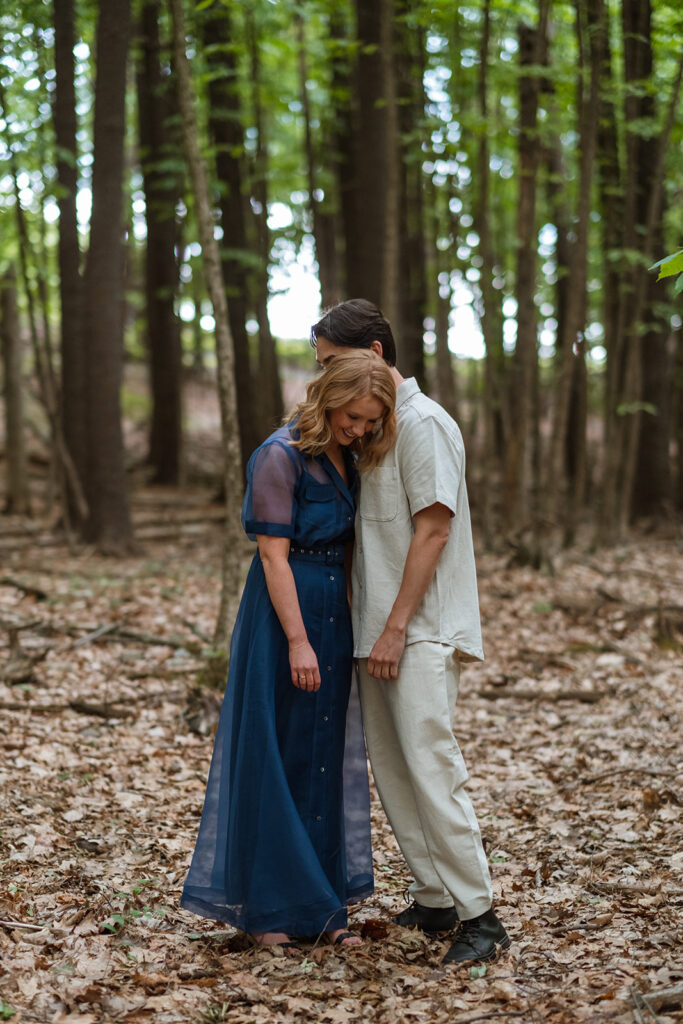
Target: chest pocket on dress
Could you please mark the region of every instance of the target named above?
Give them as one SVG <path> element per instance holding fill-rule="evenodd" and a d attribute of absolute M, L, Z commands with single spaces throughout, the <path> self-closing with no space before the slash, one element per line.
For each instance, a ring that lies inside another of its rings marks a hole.
<path fill-rule="evenodd" d="M 396 517 L 398 509 L 398 474 L 395 467 L 378 467 L 361 477 L 360 492 L 360 515 L 362 519 L 377 521 L 390 521 Z"/>
<path fill-rule="evenodd" d="M 337 492 L 335 486 L 312 483 L 306 483 L 303 494 L 304 499 L 300 505 L 300 515 L 306 522 L 327 527 L 333 525 L 337 517 L 337 509 L 336 504 Z"/>

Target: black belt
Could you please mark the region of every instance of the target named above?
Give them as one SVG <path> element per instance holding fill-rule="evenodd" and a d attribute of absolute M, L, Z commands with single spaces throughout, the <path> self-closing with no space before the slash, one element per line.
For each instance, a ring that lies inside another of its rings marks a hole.
<path fill-rule="evenodd" d="M 290 544 L 289 557 L 298 560 L 302 560 L 320 562 L 327 564 L 344 564 L 345 558 L 345 545 L 341 544 L 331 544 L 324 546 L 319 546 L 305 547 L 293 544 Z"/>

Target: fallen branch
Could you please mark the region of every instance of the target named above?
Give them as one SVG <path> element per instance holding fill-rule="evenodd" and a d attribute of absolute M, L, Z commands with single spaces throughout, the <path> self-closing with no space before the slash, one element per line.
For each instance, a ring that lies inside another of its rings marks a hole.
<path fill-rule="evenodd" d="M 49 596 L 46 592 L 39 588 L 27 584 L 8 576 L 0 577 L 0 585 L 12 587 L 26 594 L 34 597 L 38 600 L 45 600 Z"/>
<path fill-rule="evenodd" d="M 633 773 L 646 775 L 656 777 L 676 775 L 676 773 L 672 771 L 652 769 L 634 766 L 629 767 L 609 769 L 595 775 L 586 777 L 579 780 L 582 784 L 589 784 L 611 776 Z"/>
<path fill-rule="evenodd" d="M 547 701 L 553 702 L 568 701 L 577 701 L 582 703 L 595 704 L 605 697 L 613 695 L 615 691 L 613 687 L 601 691 L 576 689 L 558 691 L 550 693 L 545 693 L 539 690 L 523 689 L 506 690 L 502 688 L 494 689 L 483 689 L 478 691 L 478 696 L 488 700 L 505 699 L 513 699 Z"/>
<path fill-rule="evenodd" d="M 29 703 L 11 702 L 0 702 L 0 710 L 13 711 L 27 711 L 33 714 L 48 714 L 57 713 L 68 710 L 72 710 L 78 713 L 109 719 L 129 718 L 135 716 L 135 712 L 125 707 L 117 707 L 111 703 L 105 704 L 94 704 L 77 699 L 57 704 L 44 704 L 38 705 Z"/>
<path fill-rule="evenodd" d="M 74 649 L 94 641 L 107 634 L 118 630 L 120 626 L 120 623 L 111 624 L 102 626 L 93 631 L 71 644 L 71 649 Z"/>
<path fill-rule="evenodd" d="M 645 993 L 641 993 L 643 999 L 652 1010 L 669 1009 L 676 1009 L 683 1006 L 683 983 L 671 988 L 655 990 Z"/>
<path fill-rule="evenodd" d="M 17 928 L 34 931 L 41 930 L 46 926 L 42 925 L 21 922 L 0 920 L 0 926 L 10 928 Z"/>
<path fill-rule="evenodd" d="M 630 993 L 633 1004 L 634 1015 L 638 1024 L 645 1024 L 645 1019 L 642 1012 L 644 1009 L 651 1020 L 657 1021 L 657 1016 L 645 1001 L 639 991 L 633 986 L 630 987 Z"/>
<path fill-rule="evenodd" d="M 659 885 L 648 885 L 612 882 L 589 882 L 585 885 L 587 890 L 600 894 L 618 893 L 651 896 L 661 895 L 666 896 L 678 896 L 683 895 L 683 889 L 679 888 L 673 889 L 663 888 Z"/>

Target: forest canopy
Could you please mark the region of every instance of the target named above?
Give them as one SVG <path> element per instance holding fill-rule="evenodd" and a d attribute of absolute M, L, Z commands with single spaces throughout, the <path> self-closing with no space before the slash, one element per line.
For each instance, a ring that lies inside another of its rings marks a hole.
<path fill-rule="evenodd" d="M 469 447 L 472 500 L 487 544 L 507 536 L 540 565 L 552 536 L 570 544 L 584 522 L 603 543 L 621 535 L 635 518 L 665 520 L 680 511 L 683 489 L 681 318 L 675 275 L 658 281 L 652 265 L 679 251 L 683 234 L 683 128 L 680 117 L 682 11 L 664 0 L 484 0 L 460 4 L 398 0 L 170 1 L 33 0 L 3 13 L 0 82 L 2 339 L 8 511 L 27 511 L 26 457 L 29 427 L 25 396 L 40 397 L 39 432 L 50 448 L 67 525 L 106 550 L 132 543 L 120 394 L 125 368 L 140 362 L 149 368 L 148 463 L 150 480 L 177 485 L 185 472 L 183 394 L 190 375 L 215 373 L 214 335 L 225 329 L 223 436 L 235 469 L 283 415 L 282 376 L 292 357 L 312 375 L 315 361 L 303 329 L 299 345 L 275 336 L 268 316 L 293 267 L 317 277 L 321 308 L 355 295 L 378 302 L 395 329 L 402 373 L 414 376 L 461 421 Z M 188 118 L 193 122 L 206 183 L 212 242 L 202 237 L 201 202 L 188 148 Z M 212 292 L 209 253 L 215 239 L 222 301 Z M 223 477 L 233 492 L 242 486 L 234 473 Z"/>

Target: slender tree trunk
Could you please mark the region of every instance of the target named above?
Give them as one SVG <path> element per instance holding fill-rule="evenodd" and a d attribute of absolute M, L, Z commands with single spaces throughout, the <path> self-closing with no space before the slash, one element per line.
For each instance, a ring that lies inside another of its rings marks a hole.
<path fill-rule="evenodd" d="M 603 59 L 602 42 L 605 32 L 605 9 L 601 0 L 592 0 L 585 10 L 581 0 L 576 1 L 576 26 L 579 54 L 579 84 L 578 91 L 580 170 L 578 205 L 575 221 L 575 239 L 571 251 L 566 313 L 559 342 L 558 375 L 554 396 L 551 445 L 546 483 L 547 517 L 551 523 L 559 523 L 561 503 L 565 511 L 566 526 L 571 536 L 583 490 L 583 481 L 576 481 L 575 487 L 566 494 L 566 441 L 573 382 L 585 385 L 585 372 L 577 368 L 577 360 L 583 360 L 583 333 L 585 325 L 589 219 L 591 204 L 591 188 L 597 143 L 597 124 L 600 101 L 599 86 Z M 581 415 L 579 463 L 585 469 L 585 411 Z M 585 396 L 580 396 L 578 409 L 585 408 Z M 591 52 L 584 53 L 588 44 Z"/>
<path fill-rule="evenodd" d="M 174 53 L 184 142 L 190 172 L 206 282 L 213 308 L 216 327 L 216 349 L 218 365 L 218 381 L 224 461 L 224 484 L 226 511 L 226 525 L 224 534 L 221 602 L 214 635 L 214 645 L 227 653 L 231 627 L 237 608 L 241 579 L 240 553 L 243 545 L 240 518 L 242 491 L 241 455 L 239 433 L 237 429 L 237 396 L 235 382 L 234 353 L 223 282 L 220 254 L 215 236 L 206 166 L 201 153 L 196 115 L 196 101 L 185 46 L 186 35 L 182 0 L 169 0 L 174 32 Z"/>
<path fill-rule="evenodd" d="M 158 25 L 161 9 L 159 0 L 145 0 L 141 14 L 141 56 L 138 77 L 138 94 L 140 149 L 145 191 L 147 233 L 145 267 L 146 327 L 152 398 L 152 410 L 149 444 L 149 461 L 153 470 L 153 483 L 177 485 L 180 478 L 182 431 L 181 387 L 182 357 L 180 330 L 174 307 L 174 299 L 178 284 L 175 211 L 182 188 L 179 172 L 171 172 L 169 165 L 175 154 L 176 145 L 169 128 L 169 120 L 173 113 L 172 84 L 168 76 L 162 75 Z"/>
<path fill-rule="evenodd" d="M 518 241 L 516 261 L 517 335 L 511 375 L 510 409 L 514 411 L 505 467 L 503 502 L 511 531 L 519 530 L 527 515 L 526 506 L 528 498 L 528 455 L 532 424 L 532 401 L 535 364 L 537 360 L 537 316 L 534 298 L 536 283 L 536 183 L 539 153 L 537 134 L 537 121 L 539 88 L 537 76 L 521 74 L 520 83 L 520 155 L 519 193 L 516 234 Z M 520 60 L 522 67 L 541 64 L 545 50 L 545 30 L 547 9 L 544 5 L 538 29 L 533 29 L 523 24 L 519 27 Z"/>
<path fill-rule="evenodd" d="M 16 280 L 14 270 L 6 271 L 0 284 L 0 323 L 5 409 L 5 453 L 7 465 L 7 489 L 4 513 L 24 516 L 30 514 L 27 464 L 24 437 L 23 404 L 23 386 L 21 370 L 21 346 L 18 326 Z"/>
<path fill-rule="evenodd" d="M 304 129 L 304 147 L 308 193 L 308 204 L 315 247 L 321 293 L 321 306 L 327 308 L 340 300 L 341 294 L 335 238 L 334 218 L 323 208 L 323 198 L 317 186 L 316 177 L 316 157 L 313 139 L 311 106 L 307 84 L 308 75 L 303 4 L 298 0 L 293 12 L 297 35 L 298 55 L 299 89 Z"/>
<path fill-rule="evenodd" d="M 61 392 L 60 415 L 65 442 L 82 489 L 85 480 L 87 457 L 86 404 L 86 359 L 83 327 L 84 315 L 76 202 L 78 190 L 76 99 L 73 51 L 76 43 L 73 0 L 54 0 L 55 54 L 55 86 L 53 115 L 57 147 L 57 179 L 59 183 L 58 204 L 59 208 L 58 247 L 61 318 Z M 83 525 L 83 517 L 79 516 L 73 488 L 68 486 L 68 506 L 71 517 L 76 519 L 80 529 Z"/>
<path fill-rule="evenodd" d="M 395 107 L 392 59 L 393 0 L 356 0 L 358 55 L 354 78 L 354 195 L 352 224 L 345 223 L 347 288 L 350 296 L 363 296 L 381 306 L 385 315 L 400 332 L 397 320 L 397 263 L 398 185 L 396 111 Z"/>
<path fill-rule="evenodd" d="M 404 375 L 416 377 L 421 386 L 425 386 L 424 325 L 427 302 L 422 157 L 420 144 L 410 139 L 410 135 L 425 119 L 424 68 L 424 43 L 422 29 L 413 20 L 408 0 L 397 0 L 396 53 L 399 147 L 398 157 L 399 197 L 398 225 L 400 242 L 399 246 L 398 343 L 399 364 Z"/>
<path fill-rule="evenodd" d="M 608 543 L 623 535 L 631 512 L 636 472 L 642 396 L 642 349 L 640 327 L 645 314 L 649 281 L 647 267 L 652 260 L 661 208 L 665 156 L 676 114 L 683 76 L 683 53 L 680 59 L 667 110 L 666 123 L 654 147 L 650 139 L 646 144 L 640 133 L 641 118 L 652 113 L 649 97 L 637 84 L 648 79 L 651 64 L 650 19 L 649 0 L 624 0 L 624 63 L 627 85 L 625 102 L 627 137 L 627 166 L 624 207 L 624 250 L 639 251 L 642 260 L 623 274 L 616 330 L 614 340 L 616 371 L 609 376 L 606 434 L 606 457 L 598 533 L 599 542 Z M 642 182 L 643 168 L 646 168 L 646 181 Z"/>
<path fill-rule="evenodd" d="M 339 273 L 340 283 L 340 299 L 353 297 L 349 289 L 352 282 L 348 275 L 349 260 L 348 245 L 357 230 L 358 207 L 361 203 L 358 191 L 356 153 L 354 142 L 354 106 L 351 94 L 352 72 L 348 56 L 348 34 L 343 10 L 334 3 L 329 14 L 329 33 L 332 50 L 331 57 L 331 92 L 332 128 L 329 134 L 328 148 L 331 172 L 333 173 L 339 198 L 339 214 L 340 228 L 337 232 L 341 249 Z"/>
<path fill-rule="evenodd" d="M 223 234 L 222 270 L 228 301 L 228 311 L 235 356 L 235 367 L 241 449 L 244 469 L 251 453 L 269 430 L 255 413 L 255 395 L 259 389 L 255 384 L 250 363 L 249 340 L 246 328 L 249 290 L 245 256 L 248 250 L 243 179 L 244 141 L 233 24 L 229 5 L 214 2 L 202 18 L 201 23 L 207 62 L 211 72 L 209 79 L 209 128 L 216 150 L 216 174 L 220 189 L 219 201 Z"/>
<path fill-rule="evenodd" d="M 500 302 L 493 284 L 496 273 L 491 241 L 490 216 L 490 152 L 487 132 L 481 132 L 478 145 L 477 164 L 477 182 L 478 192 L 474 218 L 474 226 L 479 238 L 478 252 L 481 259 L 480 285 L 482 305 L 480 323 L 485 345 L 484 384 L 484 435 L 483 448 L 484 482 L 482 490 L 482 523 L 486 547 L 491 548 L 496 534 L 493 504 L 495 489 L 491 482 L 500 477 L 501 462 L 497 439 L 502 434 L 505 444 L 510 435 L 509 416 L 504 386 L 505 360 Z M 485 0 L 479 56 L 478 111 L 483 124 L 487 124 L 489 119 L 488 90 L 489 43 L 490 37 L 490 0 Z"/>
<path fill-rule="evenodd" d="M 270 232 L 268 226 L 268 193 L 267 189 L 268 161 L 267 135 L 264 124 L 264 112 L 261 97 L 261 73 L 256 32 L 252 12 L 248 11 L 248 27 L 252 85 L 253 119 L 256 130 L 256 148 L 253 171 L 254 222 L 259 268 L 255 276 L 256 298 L 256 313 L 259 326 L 259 390 L 262 419 L 267 429 L 272 429 L 282 421 L 284 409 L 275 341 L 271 331 L 267 307 L 269 289 Z"/>
<path fill-rule="evenodd" d="M 127 496 L 120 402 L 123 345 L 122 303 L 123 187 L 126 77 L 130 22 L 130 0 L 120 0 L 116 5 L 100 5 L 97 34 L 91 229 L 85 284 L 86 298 L 87 380 L 87 427 L 88 449 L 86 488 L 90 514 L 85 529 L 85 537 L 107 553 L 118 553 L 132 548 L 132 531 Z"/>

